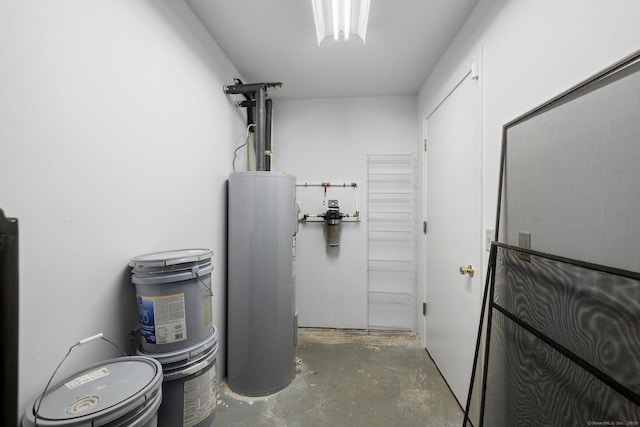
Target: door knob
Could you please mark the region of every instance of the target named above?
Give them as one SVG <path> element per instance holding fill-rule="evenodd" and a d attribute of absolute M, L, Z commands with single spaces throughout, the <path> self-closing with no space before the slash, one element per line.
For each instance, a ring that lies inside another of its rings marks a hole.
<path fill-rule="evenodd" d="M 475 270 L 472 264 L 467 266 L 461 266 L 459 270 L 459 271 L 461 275 L 468 274 L 469 274 L 470 277 L 473 277 Z"/>

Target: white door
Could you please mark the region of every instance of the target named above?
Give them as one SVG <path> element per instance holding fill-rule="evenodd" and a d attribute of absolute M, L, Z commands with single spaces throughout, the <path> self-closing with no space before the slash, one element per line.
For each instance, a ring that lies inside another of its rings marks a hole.
<path fill-rule="evenodd" d="M 425 346 L 463 408 L 466 403 L 479 321 L 482 291 L 484 286 L 482 260 L 481 183 L 480 110 L 480 85 L 477 78 L 469 71 L 426 119 L 425 130 L 428 148 L 425 155 L 426 165 L 426 219 L 427 223 L 425 289 L 427 308 L 425 320 Z M 460 267 L 474 266 L 475 274 L 461 274 Z"/>

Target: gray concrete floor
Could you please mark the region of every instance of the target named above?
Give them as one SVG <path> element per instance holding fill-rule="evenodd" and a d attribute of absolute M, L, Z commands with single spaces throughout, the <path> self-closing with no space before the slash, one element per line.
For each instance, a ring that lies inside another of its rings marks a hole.
<path fill-rule="evenodd" d="M 296 376 L 292 383 L 280 392 L 264 397 L 254 398 L 237 395 L 229 389 L 225 381 L 221 382 L 215 426 L 235 426 L 244 427 L 267 426 L 287 427 L 340 426 L 444 426 L 462 426 L 463 411 L 415 334 L 396 332 L 372 332 L 368 335 L 363 331 L 302 328 L 299 334 L 297 353 L 298 361 Z"/>

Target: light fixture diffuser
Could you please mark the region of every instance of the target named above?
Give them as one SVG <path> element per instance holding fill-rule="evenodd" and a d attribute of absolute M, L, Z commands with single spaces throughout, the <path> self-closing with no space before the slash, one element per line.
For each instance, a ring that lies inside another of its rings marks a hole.
<path fill-rule="evenodd" d="M 338 0 L 331 0 L 331 17 L 333 37 L 335 41 L 339 41 L 339 28 L 340 16 L 338 4 Z"/>
<path fill-rule="evenodd" d="M 356 35 L 360 37 L 364 44 L 366 37 L 370 0 L 311 0 L 314 14 L 318 47 L 324 39 L 331 35 L 336 42 L 341 40 L 348 41 L 351 35 Z"/>
<path fill-rule="evenodd" d="M 343 0 L 343 5 L 344 31 L 343 29 L 344 40 L 347 41 L 349 40 L 350 31 L 351 27 L 351 0 Z"/>

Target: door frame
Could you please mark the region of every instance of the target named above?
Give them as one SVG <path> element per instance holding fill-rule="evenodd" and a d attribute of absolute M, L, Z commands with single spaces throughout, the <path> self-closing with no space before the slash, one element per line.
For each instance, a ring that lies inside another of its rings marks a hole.
<path fill-rule="evenodd" d="M 422 120 L 423 142 L 426 146 L 428 132 L 427 123 L 429 119 L 467 77 L 479 80 L 477 107 L 478 115 L 476 132 L 477 136 L 479 159 L 477 182 L 475 188 L 479 196 L 479 203 L 475 227 L 477 234 L 479 266 L 475 267 L 482 287 L 486 273 L 485 262 L 486 256 L 485 251 L 486 247 L 484 225 L 484 206 L 485 202 L 483 189 L 484 177 L 484 160 L 483 115 L 482 48 L 466 59 L 442 88 L 431 104 Z M 427 290 L 426 246 L 427 236 L 424 232 L 420 241 L 420 292 L 423 302 L 429 303 L 426 298 Z M 422 221 L 429 221 L 426 216 L 428 200 L 427 187 L 427 166 L 428 150 L 422 149 L 422 164 L 421 215 Z M 427 347 L 427 317 L 420 311 L 418 315 L 422 341 L 425 348 Z M 473 421 L 479 416 L 480 401 L 475 399 L 471 404 L 470 416 Z M 483 289 L 479 289 L 477 302 L 478 308 L 481 308 Z M 474 389 L 483 381 L 476 380 Z M 482 353 L 477 363 L 482 364 Z M 463 406 L 467 402 L 458 402 Z M 478 396 L 474 391 L 473 395 Z"/>

